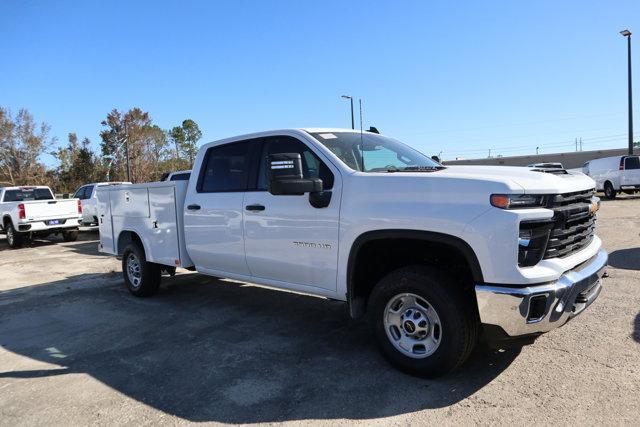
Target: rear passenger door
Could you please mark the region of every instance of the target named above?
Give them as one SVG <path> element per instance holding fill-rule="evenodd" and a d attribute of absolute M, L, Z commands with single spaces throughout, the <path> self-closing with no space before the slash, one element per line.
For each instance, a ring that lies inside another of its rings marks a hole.
<path fill-rule="evenodd" d="M 247 262 L 252 275 L 258 278 L 334 291 L 336 286 L 341 178 L 338 170 L 306 143 L 292 136 L 282 136 L 265 137 L 258 160 L 258 174 L 256 183 L 244 195 L 244 231 Z M 309 200 L 309 194 L 299 195 L 272 195 L 267 190 L 266 156 L 279 153 L 301 153 L 305 178 L 321 178 L 326 191 L 331 193 L 331 199 L 328 206 L 321 208 L 312 207 Z M 282 287 L 289 287 L 283 283 Z"/>
<path fill-rule="evenodd" d="M 243 230 L 243 198 L 248 182 L 254 144 L 252 140 L 244 140 L 210 147 L 205 153 L 202 164 L 194 191 L 189 191 L 186 195 L 184 217 L 185 240 L 189 255 L 198 270 L 211 274 L 226 274 L 249 275 L 245 257 Z"/>

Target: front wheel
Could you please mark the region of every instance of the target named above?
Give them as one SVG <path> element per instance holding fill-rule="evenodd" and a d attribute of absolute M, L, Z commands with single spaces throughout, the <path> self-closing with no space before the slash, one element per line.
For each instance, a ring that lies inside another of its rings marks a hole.
<path fill-rule="evenodd" d="M 161 280 L 161 270 L 159 265 L 152 263 L 146 261 L 144 250 L 137 244 L 129 244 L 123 252 L 122 265 L 124 280 L 127 287 L 132 294 L 138 297 L 150 296 L 157 293 Z"/>
<path fill-rule="evenodd" d="M 458 283 L 435 268 L 423 266 L 413 266 L 399 269 L 384 277 L 375 287 L 369 299 L 368 308 L 369 317 L 373 333 L 382 353 L 393 365 L 410 374 L 427 377 L 433 377 L 445 374 L 457 368 L 465 362 L 476 343 L 479 326 L 476 311 Z"/>
<path fill-rule="evenodd" d="M 9 222 L 6 226 L 6 237 L 8 245 L 12 249 L 17 249 L 22 247 L 24 240 L 22 235 L 16 231 L 12 223 Z"/>

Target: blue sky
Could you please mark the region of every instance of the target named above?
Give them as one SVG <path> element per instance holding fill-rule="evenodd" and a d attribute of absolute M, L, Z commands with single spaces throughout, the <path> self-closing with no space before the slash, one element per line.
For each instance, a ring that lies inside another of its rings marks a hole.
<path fill-rule="evenodd" d="M 39 121 L 47 121 L 62 144 L 70 131 L 90 138 L 98 149 L 100 122 L 112 108 L 125 109 L 138 106 L 150 113 L 155 123 L 167 129 L 187 118 L 195 119 L 204 133 L 200 143 L 253 131 L 287 127 L 350 127 L 348 102 L 339 98 L 344 93 L 364 100 L 364 126 L 373 125 L 431 155 L 441 152 L 444 159 L 483 157 L 489 153 L 509 155 L 551 152 L 572 150 L 575 137 L 583 138 L 583 149 L 626 146 L 626 42 L 618 32 L 627 27 L 638 32 L 636 52 L 640 52 L 640 1 L 554 1 L 417 2 L 282 1 L 172 2 L 154 1 L 46 1 L 3 0 L 0 13 L 0 105 L 11 109 L 28 108 Z"/>

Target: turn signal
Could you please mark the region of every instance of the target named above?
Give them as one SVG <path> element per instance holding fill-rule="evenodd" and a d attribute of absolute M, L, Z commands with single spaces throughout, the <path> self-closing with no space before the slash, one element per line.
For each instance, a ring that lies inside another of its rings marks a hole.
<path fill-rule="evenodd" d="M 77 203 L 77 207 L 79 215 L 80 213 L 81 215 L 83 211 L 82 210 L 82 205 L 80 200 L 78 198 Z"/>
<path fill-rule="evenodd" d="M 24 204 L 19 204 L 18 207 L 18 215 L 19 219 L 26 219 L 25 206 Z"/>
<path fill-rule="evenodd" d="M 509 207 L 509 203 L 510 201 L 509 197 L 505 195 L 493 194 L 491 197 L 490 201 L 492 206 L 504 209 L 506 209 Z"/>

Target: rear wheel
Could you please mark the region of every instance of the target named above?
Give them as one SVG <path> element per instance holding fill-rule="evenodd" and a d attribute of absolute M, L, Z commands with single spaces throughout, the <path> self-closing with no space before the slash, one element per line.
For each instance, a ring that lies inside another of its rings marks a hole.
<path fill-rule="evenodd" d="M 475 310 L 466 296 L 455 281 L 435 268 L 423 266 L 413 266 L 399 269 L 384 277 L 375 287 L 369 299 L 368 313 L 374 335 L 383 355 L 395 366 L 411 374 L 428 377 L 433 377 L 445 374 L 457 368 L 465 362 L 475 345 L 477 338 L 479 326 Z"/>
<path fill-rule="evenodd" d="M 130 243 L 123 252 L 122 267 L 125 284 L 131 293 L 136 296 L 141 297 L 154 295 L 158 291 L 161 280 L 161 269 L 159 265 L 152 263 L 146 261 L 144 250 L 138 244 Z"/>
<path fill-rule="evenodd" d="M 12 223 L 8 222 L 5 227 L 6 233 L 7 243 L 11 249 L 16 249 L 22 247 L 24 240 L 22 235 L 16 231 Z"/>
<path fill-rule="evenodd" d="M 72 242 L 77 240 L 78 236 L 78 230 L 70 230 L 68 231 L 63 231 L 62 234 L 63 240 L 66 242 Z"/>
<path fill-rule="evenodd" d="M 606 198 L 610 200 L 612 200 L 616 198 L 616 191 L 613 187 L 613 186 L 610 182 L 606 182 L 604 186 L 604 193 Z"/>

